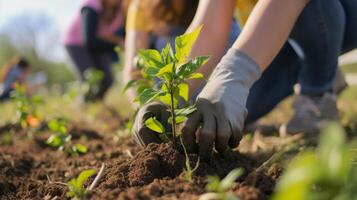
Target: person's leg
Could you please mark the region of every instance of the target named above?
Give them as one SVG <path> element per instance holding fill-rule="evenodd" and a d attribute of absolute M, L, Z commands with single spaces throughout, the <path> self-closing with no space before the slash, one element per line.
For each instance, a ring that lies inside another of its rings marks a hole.
<path fill-rule="evenodd" d="M 11 89 L 7 89 L 9 90 L 5 90 L 1 93 L 3 94 L 0 94 L 0 102 L 6 101 L 7 100 L 11 98 L 11 92 L 14 90 Z"/>
<path fill-rule="evenodd" d="M 91 55 L 87 49 L 81 46 L 65 46 L 66 50 L 70 58 L 76 69 L 79 80 L 83 81 L 85 77 L 84 76 L 84 72 L 88 69 L 95 66 L 95 64 L 96 64 Z"/>
<path fill-rule="evenodd" d="M 298 79 L 300 89 L 296 94 L 293 104 L 294 114 L 288 123 L 281 129 L 283 132 L 293 134 L 299 132 L 315 132 L 321 128 L 327 121 L 338 120 L 337 100 L 336 96 L 333 92 L 333 83 L 335 79 L 338 63 L 338 57 L 342 49 L 342 45 L 344 36 L 345 24 L 345 14 L 342 6 L 340 2 L 335 0 L 311 0 L 298 19 L 296 24 L 292 32 L 291 36 L 300 46 L 304 53 L 304 57 L 303 64 L 300 71 Z"/>
<path fill-rule="evenodd" d="M 286 43 L 278 55 L 267 69 L 262 75 L 260 79 L 254 84 L 250 91 L 246 104 L 248 112 L 248 115 L 246 119 L 246 124 L 252 123 L 268 113 L 279 103 L 289 95 L 293 94 L 293 86 L 297 83 L 297 79 L 301 65 L 301 61 L 290 44 Z"/>
<path fill-rule="evenodd" d="M 113 74 L 111 68 L 112 58 L 111 60 L 111 55 L 107 53 L 97 53 L 99 54 L 95 55 L 95 59 L 96 63 L 95 68 L 103 72 L 103 78 L 99 87 L 99 90 L 97 94 L 95 94 L 97 99 L 98 97 L 99 99 L 103 98 L 106 93 L 113 83 L 114 81 Z"/>
<path fill-rule="evenodd" d="M 345 26 L 345 16 L 343 8 L 340 2 L 335 0 L 311 0 L 298 19 L 292 32 L 291 36 L 301 47 L 305 55 L 304 65 L 301 69 L 299 77 L 299 83 L 301 87 L 301 94 L 312 96 L 320 96 L 331 90 L 338 62 L 338 57 L 341 51 Z"/>
<path fill-rule="evenodd" d="M 357 48 L 357 1 L 355 0 L 340 0 L 341 3 L 343 7 L 345 13 L 346 23 L 343 44 L 342 49 L 342 53 L 345 53 L 352 50 Z"/>

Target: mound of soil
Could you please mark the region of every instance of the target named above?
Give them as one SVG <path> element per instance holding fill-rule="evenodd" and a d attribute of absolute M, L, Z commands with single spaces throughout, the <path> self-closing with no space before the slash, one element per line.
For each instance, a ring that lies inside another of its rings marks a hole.
<path fill-rule="evenodd" d="M 214 174 L 223 177 L 233 169 L 240 167 L 246 172 L 239 179 L 230 192 L 235 194 L 246 200 L 260 200 L 267 199 L 271 194 L 279 174 L 276 169 L 269 172 L 258 172 L 251 181 L 247 178 L 263 161 L 257 161 L 256 157 L 248 154 L 243 154 L 236 151 L 229 152 L 224 155 L 215 154 L 210 162 L 201 162 L 191 182 L 185 181 L 185 156 L 178 151 L 169 144 L 151 144 L 142 150 L 132 142 L 131 137 L 123 137 L 116 141 L 112 137 L 84 127 L 74 125 L 68 131 L 74 135 L 73 142 L 85 143 L 90 150 L 87 154 L 76 157 L 72 157 L 60 151 L 47 147 L 44 143 L 49 134 L 47 130 L 36 134 L 33 139 L 22 137 L 16 138 L 13 144 L 0 146 L 0 199 L 66 199 L 67 186 L 65 184 L 72 178 L 77 176 L 82 171 L 86 169 L 99 169 L 102 163 L 106 165 L 103 175 L 95 188 L 86 199 L 198 199 L 201 194 L 205 193 L 205 176 Z M 190 155 L 191 166 L 194 166 L 198 159 L 196 155 Z M 86 185 L 93 181 L 94 177 L 91 177 Z M 83 142 L 83 135 L 86 136 Z"/>

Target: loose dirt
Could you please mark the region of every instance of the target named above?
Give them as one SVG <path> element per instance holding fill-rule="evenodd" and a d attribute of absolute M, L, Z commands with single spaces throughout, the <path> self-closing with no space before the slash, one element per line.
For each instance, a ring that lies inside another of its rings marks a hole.
<path fill-rule="evenodd" d="M 83 125 L 70 124 L 69 131 L 72 135 L 73 141 L 85 144 L 89 147 L 89 153 L 76 157 L 72 157 L 55 149 L 51 148 L 44 144 L 50 133 L 44 127 L 34 135 L 32 139 L 27 139 L 27 132 L 19 129 L 14 125 L 5 125 L 8 127 L 0 127 L 0 136 L 11 129 L 13 133 L 14 142 L 0 146 L 0 199 L 67 199 L 66 195 L 67 189 L 66 183 L 85 169 L 99 169 L 102 163 L 106 165 L 103 175 L 92 193 L 86 199 L 193 199 L 198 199 L 201 194 L 205 193 L 205 176 L 210 175 L 217 175 L 222 178 L 233 169 L 240 167 L 244 169 L 244 175 L 240 177 L 230 192 L 235 194 L 245 200 L 265 200 L 272 194 L 274 186 L 280 174 L 279 168 L 254 174 L 254 178 L 250 175 L 265 160 L 259 160 L 257 155 L 239 153 L 236 149 L 223 155 L 215 154 L 210 162 L 201 162 L 192 182 L 190 183 L 185 180 L 185 156 L 168 144 L 151 144 L 144 149 L 140 149 L 127 135 L 114 140 L 112 134 L 98 132 Z M 194 166 L 197 161 L 197 155 L 190 155 L 191 166 Z M 93 181 L 94 177 L 91 177 L 86 185 Z"/>

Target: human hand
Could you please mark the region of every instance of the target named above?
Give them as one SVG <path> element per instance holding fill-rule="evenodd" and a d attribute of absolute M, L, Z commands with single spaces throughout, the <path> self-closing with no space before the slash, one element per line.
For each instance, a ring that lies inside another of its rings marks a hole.
<path fill-rule="evenodd" d="M 182 130 L 184 143 L 188 151 L 193 152 L 198 148 L 200 156 L 204 159 L 210 158 L 214 144 L 217 151 L 223 153 L 228 149 L 237 147 L 242 137 L 242 130 L 244 125 L 244 121 L 247 114 L 246 106 L 246 100 L 248 96 L 250 87 L 259 78 L 261 73 L 258 65 L 253 60 L 243 53 L 235 49 L 230 49 L 213 72 L 207 84 L 198 96 L 196 103 L 197 111 L 192 114 L 185 123 Z M 196 131 L 199 130 L 196 139 Z"/>
<path fill-rule="evenodd" d="M 132 130 L 132 134 L 134 139 L 141 147 L 145 147 L 147 144 L 152 143 L 160 143 L 161 141 L 158 134 L 145 126 L 145 122 L 148 118 L 153 117 L 154 117 L 164 125 L 166 130 L 171 130 L 171 126 L 168 122 L 168 118 L 170 117 L 170 114 L 167 109 L 168 109 L 165 105 L 159 102 L 152 102 L 142 107 L 138 112 L 135 118 L 135 119 Z"/>

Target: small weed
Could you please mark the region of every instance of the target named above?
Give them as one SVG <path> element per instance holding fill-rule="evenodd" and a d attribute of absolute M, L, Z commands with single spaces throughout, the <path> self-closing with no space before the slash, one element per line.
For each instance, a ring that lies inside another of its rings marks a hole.
<path fill-rule="evenodd" d="M 292 200 L 308 199 L 321 200 L 348 200 L 357 199 L 357 195 L 356 191 L 357 185 L 357 165 L 353 162 L 356 157 L 356 151 L 357 147 L 354 142 L 349 144 L 346 143 L 345 132 L 339 125 L 334 124 L 322 132 L 317 150 L 304 152 L 295 158 L 289 165 L 277 185 L 273 200 L 283 200 L 287 199 Z"/>
<path fill-rule="evenodd" d="M 57 148 L 62 151 L 66 151 L 68 153 L 73 156 L 77 156 L 80 154 L 88 153 L 86 152 L 88 151 L 87 147 L 81 144 L 72 144 L 71 140 L 71 136 L 68 132 L 67 127 L 67 122 L 64 120 L 51 120 L 48 124 L 48 126 L 52 133 L 52 135 L 47 139 L 46 144 L 47 144 L 52 147 Z"/>
<path fill-rule="evenodd" d="M 15 90 L 13 91 L 11 95 L 12 99 L 15 103 L 16 107 L 17 119 L 20 123 L 22 128 L 35 128 L 39 126 L 40 122 L 39 118 L 39 114 L 37 110 L 37 106 L 43 103 L 43 101 L 42 97 L 38 96 L 34 96 L 30 97 L 26 94 L 26 88 L 24 85 L 16 84 L 15 86 Z"/>
<path fill-rule="evenodd" d="M 104 73 L 102 71 L 95 69 L 89 69 L 84 72 L 85 81 L 84 85 L 86 86 L 86 97 L 85 95 L 86 100 L 94 100 L 97 98 L 96 96 L 99 92 L 101 84 L 101 80 L 102 81 L 104 77 Z"/>
<path fill-rule="evenodd" d="M 200 200 L 206 199 L 227 200 L 237 200 L 241 199 L 228 192 L 227 191 L 232 187 L 236 180 L 238 178 L 242 175 L 243 171 L 243 170 L 239 168 L 231 171 L 226 177 L 221 180 L 218 176 L 209 176 L 207 177 L 207 181 L 206 190 L 210 192 L 203 195 L 201 195 Z"/>
<path fill-rule="evenodd" d="M 88 178 L 95 174 L 96 174 L 96 170 L 92 169 L 90 169 L 88 170 L 82 171 L 77 178 L 71 179 L 68 183 L 68 188 L 69 190 L 66 195 L 68 196 L 66 197 L 70 197 L 75 200 L 78 200 L 82 198 L 86 195 L 88 194 L 88 190 L 84 187 L 84 183 L 88 180 Z"/>

